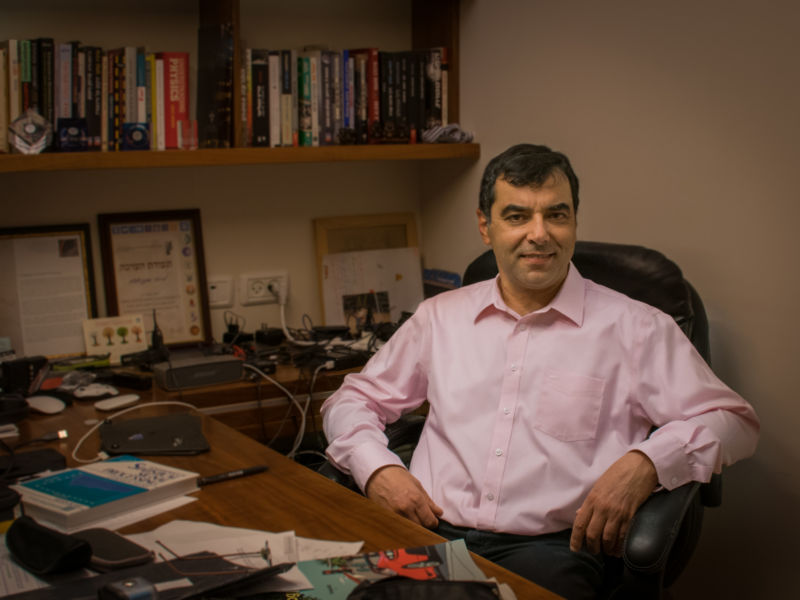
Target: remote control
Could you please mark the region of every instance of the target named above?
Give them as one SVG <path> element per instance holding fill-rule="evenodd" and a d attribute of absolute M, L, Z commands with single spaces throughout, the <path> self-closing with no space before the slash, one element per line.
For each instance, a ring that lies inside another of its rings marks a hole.
<path fill-rule="evenodd" d="M 125 394 L 98 401 L 94 403 L 94 407 L 98 410 L 105 411 L 110 411 L 126 407 L 135 403 L 140 397 L 136 394 Z"/>

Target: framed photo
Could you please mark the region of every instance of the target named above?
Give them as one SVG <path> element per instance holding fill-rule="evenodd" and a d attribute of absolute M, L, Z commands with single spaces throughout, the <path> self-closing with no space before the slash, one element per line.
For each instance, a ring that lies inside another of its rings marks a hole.
<path fill-rule="evenodd" d="M 109 316 L 128 315 L 143 315 L 148 336 L 154 327 L 154 319 L 162 333 L 166 344 L 172 347 L 211 342 L 211 332 L 200 215 L 199 209 L 104 214 L 98 216 L 107 309 Z"/>
<path fill-rule="evenodd" d="M 51 225 L 0 229 L 0 301 L 0 337 L 10 337 L 10 347 L 18 357 L 42 355 L 51 358 L 84 354 L 84 346 L 82 322 L 97 315 L 89 223 L 67 225 Z"/>

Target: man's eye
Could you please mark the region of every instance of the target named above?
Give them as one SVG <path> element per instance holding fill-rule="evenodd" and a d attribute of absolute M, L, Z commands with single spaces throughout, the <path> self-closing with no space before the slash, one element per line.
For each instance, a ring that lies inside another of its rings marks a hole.
<path fill-rule="evenodd" d="M 519 214 L 511 214 L 506 217 L 506 221 L 513 223 L 517 223 L 522 221 L 523 219 L 523 215 Z"/>

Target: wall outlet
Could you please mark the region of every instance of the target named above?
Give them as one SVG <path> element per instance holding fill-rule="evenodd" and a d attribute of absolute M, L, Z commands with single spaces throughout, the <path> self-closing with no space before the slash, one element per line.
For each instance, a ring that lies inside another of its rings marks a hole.
<path fill-rule="evenodd" d="M 207 280 L 209 305 L 212 308 L 222 308 L 231 307 L 233 303 L 234 284 L 232 276 L 223 275 L 217 276 L 209 276 Z"/>
<path fill-rule="evenodd" d="M 286 270 L 240 274 L 240 292 L 239 296 L 241 305 L 273 304 L 278 302 L 285 303 L 288 298 L 288 273 Z"/>

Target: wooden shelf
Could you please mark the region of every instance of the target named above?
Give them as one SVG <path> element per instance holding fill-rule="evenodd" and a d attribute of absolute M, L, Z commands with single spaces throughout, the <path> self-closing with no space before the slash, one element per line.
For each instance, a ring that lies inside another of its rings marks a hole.
<path fill-rule="evenodd" d="M 154 151 L 92 152 L 54 153 L 35 155 L 0 155 L 0 173 L 13 172 L 75 170 L 239 165 L 388 160 L 478 159 L 480 152 L 480 144 L 404 144 L 269 148 L 249 148 Z"/>

